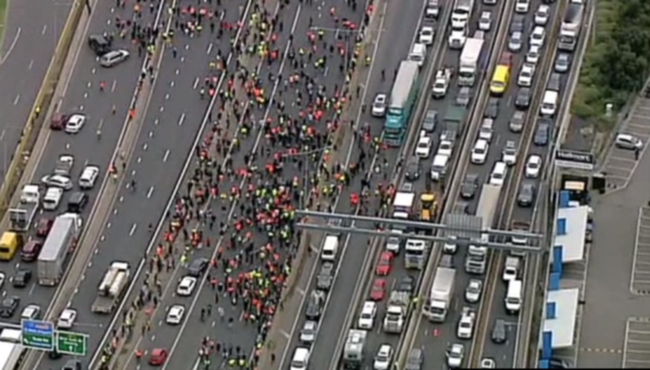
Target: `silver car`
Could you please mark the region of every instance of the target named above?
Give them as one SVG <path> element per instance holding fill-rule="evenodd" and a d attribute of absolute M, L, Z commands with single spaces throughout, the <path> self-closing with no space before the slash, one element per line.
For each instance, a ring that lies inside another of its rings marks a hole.
<path fill-rule="evenodd" d="M 643 142 L 638 138 L 632 135 L 626 134 L 618 134 L 615 139 L 615 143 L 614 143 L 617 148 L 628 150 L 639 150 L 643 148 Z"/>
<path fill-rule="evenodd" d="M 518 52 L 522 49 L 523 43 L 523 36 L 522 32 L 516 31 L 511 34 L 508 43 L 508 49 L 513 52 Z"/>
<path fill-rule="evenodd" d="M 113 50 L 103 55 L 100 59 L 100 64 L 102 67 L 109 68 L 113 67 L 123 62 L 128 59 L 130 55 L 128 51 L 121 49 L 117 50 Z"/>
<path fill-rule="evenodd" d="M 306 321 L 303 326 L 300 332 L 300 341 L 303 343 L 309 344 L 313 343 L 316 337 L 318 329 L 318 323 L 314 321 Z"/>

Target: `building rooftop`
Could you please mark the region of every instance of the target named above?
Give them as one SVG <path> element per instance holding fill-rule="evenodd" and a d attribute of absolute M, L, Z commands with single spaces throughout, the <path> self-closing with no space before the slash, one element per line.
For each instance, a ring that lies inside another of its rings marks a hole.
<path fill-rule="evenodd" d="M 544 318 L 542 336 L 546 333 L 550 332 L 552 349 L 558 349 L 570 347 L 574 345 L 574 338 L 576 329 L 577 313 L 580 291 L 577 289 L 564 289 L 549 291 L 547 294 L 546 304 L 544 308 Z M 540 341 L 540 346 L 544 345 L 543 337 Z M 550 311 L 555 310 L 554 314 Z"/>
<path fill-rule="evenodd" d="M 556 217 L 556 232 L 552 247 L 562 246 L 562 263 L 569 263 L 583 260 L 585 252 L 585 242 L 589 216 L 591 208 L 587 206 L 580 206 L 576 207 L 559 208 Z"/>

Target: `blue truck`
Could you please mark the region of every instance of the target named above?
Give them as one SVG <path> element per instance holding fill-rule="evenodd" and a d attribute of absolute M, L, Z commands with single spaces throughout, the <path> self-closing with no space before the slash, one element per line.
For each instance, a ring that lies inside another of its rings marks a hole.
<path fill-rule="evenodd" d="M 387 145 L 391 147 L 399 147 L 403 142 L 407 132 L 408 124 L 419 90 L 419 68 L 418 63 L 406 60 L 401 62 L 390 96 L 389 101 L 388 110 L 384 127 L 384 140 Z"/>

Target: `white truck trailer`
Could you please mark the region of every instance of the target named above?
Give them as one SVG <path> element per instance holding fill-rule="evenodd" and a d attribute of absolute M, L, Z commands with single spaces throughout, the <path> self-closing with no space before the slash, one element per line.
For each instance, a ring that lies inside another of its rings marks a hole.
<path fill-rule="evenodd" d="M 458 75 L 458 82 L 459 86 L 474 86 L 478 74 L 484 40 L 479 38 L 471 38 L 467 39 L 460 56 Z"/>
<path fill-rule="evenodd" d="M 445 267 L 439 266 L 436 270 L 430 291 L 429 296 L 424 309 L 424 314 L 431 322 L 443 322 L 445 321 L 452 302 L 455 284 L 456 270 L 452 267 Z"/>
<path fill-rule="evenodd" d="M 390 297 L 383 322 L 383 331 L 386 333 L 390 333 L 397 334 L 401 333 L 405 325 L 406 320 L 410 303 L 410 293 L 402 291 L 392 291 Z"/>
<path fill-rule="evenodd" d="M 127 285 L 130 280 L 131 274 L 130 266 L 127 262 L 115 261 L 114 260 L 108 268 L 99 285 L 98 294 L 91 308 L 92 312 L 106 314 L 112 313 L 118 305 Z"/>
<path fill-rule="evenodd" d="M 38 210 L 40 205 L 40 189 L 38 185 L 34 185 L 28 184 L 23 187 L 20 194 L 19 202 L 16 206 L 9 209 L 10 229 L 13 231 L 24 232 L 29 230 L 33 222 L 34 217 Z"/>
<path fill-rule="evenodd" d="M 65 268 L 65 261 L 68 254 L 76 245 L 82 229 L 82 220 L 80 215 L 72 213 L 67 213 L 56 217 L 46 240 L 42 248 L 37 261 L 37 272 L 39 284 L 45 286 L 54 286 L 58 284 L 64 274 Z"/>
<path fill-rule="evenodd" d="M 414 209 L 415 202 L 416 196 L 415 192 L 398 191 L 395 195 L 393 203 L 393 212 L 392 217 L 398 219 L 402 219 L 406 220 L 409 219 Z"/>

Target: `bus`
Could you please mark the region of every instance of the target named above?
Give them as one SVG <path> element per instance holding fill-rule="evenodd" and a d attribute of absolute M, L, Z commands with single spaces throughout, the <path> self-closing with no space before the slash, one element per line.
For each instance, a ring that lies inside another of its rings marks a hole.
<path fill-rule="evenodd" d="M 397 147 L 401 146 L 407 131 L 408 124 L 413 107 L 418 95 L 419 89 L 419 66 L 417 62 L 405 60 L 401 62 L 391 93 L 384 128 L 384 139 L 387 145 L 393 147 Z"/>
<path fill-rule="evenodd" d="M 417 239 L 407 239 L 405 246 L 405 256 L 404 260 L 406 269 L 412 269 L 421 270 L 424 268 L 427 258 L 428 246 L 426 241 Z"/>
<path fill-rule="evenodd" d="M 502 96 L 505 92 L 507 88 L 509 81 L 510 75 L 510 71 L 512 64 L 512 53 L 504 52 L 499 60 L 499 62 L 495 68 L 492 79 L 490 85 L 490 89 L 491 95 L 496 96 Z"/>

